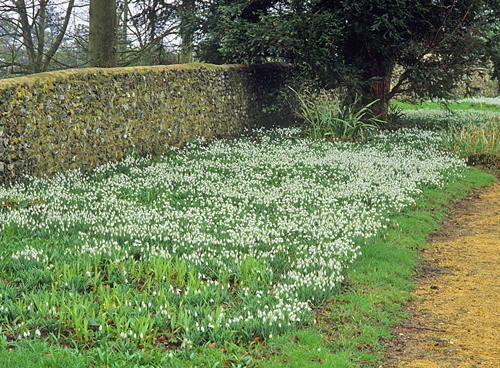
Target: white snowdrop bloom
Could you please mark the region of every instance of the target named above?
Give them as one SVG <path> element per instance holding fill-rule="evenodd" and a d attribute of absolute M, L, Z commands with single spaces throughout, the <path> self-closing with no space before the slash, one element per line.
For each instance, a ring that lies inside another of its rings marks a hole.
<path fill-rule="evenodd" d="M 176 153 L 175 160 L 149 162 L 127 157 L 120 163 L 108 163 L 95 169 L 94 174 L 103 177 L 100 181 L 87 178 L 78 169 L 50 179 L 33 179 L 32 186 L 21 184 L 0 188 L 1 198 L 33 198 L 44 204 L 31 206 L 24 211 L 13 210 L 3 213 L 0 230 L 7 224 L 49 236 L 52 232 L 69 234 L 76 239 L 75 245 L 64 250 L 67 258 L 111 259 L 112 268 L 127 262 L 137 253 L 141 255 L 140 263 L 147 267 L 154 263 L 176 260 L 186 273 L 183 285 L 171 282 L 173 272 L 153 273 L 152 291 L 147 291 L 155 302 L 133 301 L 139 313 L 151 313 L 156 308 L 169 319 L 177 313 L 177 304 L 191 298 L 200 298 L 212 308 L 234 296 L 241 308 L 225 316 L 223 307 L 218 316 L 188 311 L 198 329 L 214 326 L 235 330 L 254 323 L 271 324 L 270 331 L 295 323 L 308 323 L 311 313 L 311 304 L 331 296 L 342 281 L 345 269 L 354 265 L 361 253 L 360 245 L 392 226 L 391 215 L 413 205 L 425 186 L 441 186 L 446 179 L 445 172 L 458 176 L 466 163 L 440 151 L 438 134 L 406 129 L 393 133 L 379 133 L 372 141 L 362 145 L 292 138 L 298 134 L 297 129 L 283 129 L 272 132 L 277 138 L 272 139 L 263 132 L 255 132 L 259 145 L 252 138 L 230 142 L 217 140 L 205 146 L 194 142 Z M 12 261 L 36 263 L 49 268 L 48 255 L 36 246 L 27 246 L 12 254 Z M 118 274 L 129 287 L 138 280 L 135 269 L 124 267 Z M 167 298 L 175 298 L 176 306 L 165 304 Z M 123 303 L 133 313 L 131 301 Z M 97 274 L 87 271 L 86 276 L 98 278 Z"/>

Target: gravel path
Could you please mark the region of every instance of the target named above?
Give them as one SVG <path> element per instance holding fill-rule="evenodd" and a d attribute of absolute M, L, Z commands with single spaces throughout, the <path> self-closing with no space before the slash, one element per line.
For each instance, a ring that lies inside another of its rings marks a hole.
<path fill-rule="evenodd" d="M 384 367 L 419 368 L 475 368 L 500 367 L 500 183 L 495 184 L 476 192 L 457 204 L 452 216 L 443 225 L 443 229 L 430 239 L 431 244 L 424 252 L 417 279 L 416 299 L 405 308 L 410 317 L 393 329 L 394 338 L 388 346 Z"/>

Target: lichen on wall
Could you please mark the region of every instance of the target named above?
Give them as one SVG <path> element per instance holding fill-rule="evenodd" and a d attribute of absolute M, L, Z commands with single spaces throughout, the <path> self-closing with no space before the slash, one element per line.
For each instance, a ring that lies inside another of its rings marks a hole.
<path fill-rule="evenodd" d="M 164 66 L 100 69 L 96 68 L 78 69 L 36 74 L 25 77 L 0 80 L 0 181 L 12 180 L 21 175 L 49 175 L 73 168 L 91 168 L 112 160 L 118 160 L 128 152 L 135 151 L 142 155 L 160 153 L 171 146 L 180 146 L 199 135 L 209 139 L 218 136 L 241 133 L 244 129 L 279 119 L 287 119 L 291 111 L 285 110 L 269 114 L 265 113 L 266 107 L 273 103 L 272 93 L 284 86 L 289 68 L 284 64 L 270 63 L 256 66 L 195 64 Z"/>

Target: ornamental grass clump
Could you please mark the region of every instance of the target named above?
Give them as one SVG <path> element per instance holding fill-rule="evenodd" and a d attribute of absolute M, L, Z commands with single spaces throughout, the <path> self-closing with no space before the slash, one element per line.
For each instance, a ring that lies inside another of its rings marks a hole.
<path fill-rule="evenodd" d="M 500 163 L 500 117 L 494 117 L 488 122 L 480 124 L 469 124 L 466 126 L 458 127 L 453 125 L 448 129 L 443 130 L 441 134 L 444 149 L 452 152 L 463 158 L 466 158 L 470 164 L 486 164 L 488 165 Z"/>
<path fill-rule="evenodd" d="M 365 140 L 367 133 L 378 128 L 378 123 L 384 122 L 374 117 L 366 117 L 370 112 L 370 107 L 379 100 L 376 100 L 364 106 L 360 106 L 360 97 L 356 96 L 353 102 L 349 102 L 345 99 L 338 99 L 325 92 L 316 96 L 306 93 L 301 94 L 292 89 L 299 100 L 301 105 L 299 116 L 303 119 L 302 128 L 303 133 L 309 138 L 314 139 L 323 139 L 327 138 L 345 141 L 359 140 Z"/>

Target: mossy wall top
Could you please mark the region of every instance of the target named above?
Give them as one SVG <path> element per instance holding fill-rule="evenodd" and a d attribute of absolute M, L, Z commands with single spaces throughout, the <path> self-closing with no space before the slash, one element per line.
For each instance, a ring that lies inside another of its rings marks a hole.
<path fill-rule="evenodd" d="M 276 63 L 252 66 L 195 64 L 163 66 L 102 69 L 98 68 L 78 69 L 36 74 L 30 76 L 0 80 L 0 182 L 9 181 L 21 175 L 48 175 L 76 167 L 91 168 L 111 160 L 119 159 L 127 152 L 135 151 L 141 154 L 160 153 L 170 146 L 179 146 L 197 136 L 202 136 L 208 139 L 218 136 L 241 133 L 245 128 L 291 118 L 291 111 L 278 111 L 272 114 L 263 113 L 274 102 L 272 93 L 285 84 L 288 66 Z"/>

